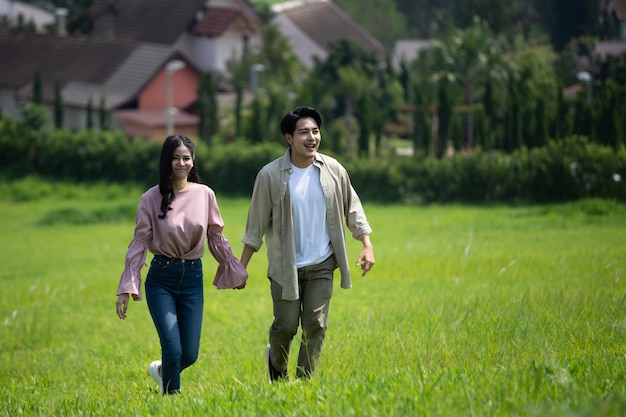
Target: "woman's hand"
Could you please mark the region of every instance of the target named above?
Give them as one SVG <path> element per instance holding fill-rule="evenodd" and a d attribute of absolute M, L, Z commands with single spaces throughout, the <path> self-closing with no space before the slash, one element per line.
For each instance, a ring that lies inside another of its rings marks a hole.
<path fill-rule="evenodd" d="M 121 320 L 126 319 L 126 313 L 129 303 L 129 294 L 121 294 L 120 296 L 119 294 L 116 304 L 116 308 L 117 314 Z"/>

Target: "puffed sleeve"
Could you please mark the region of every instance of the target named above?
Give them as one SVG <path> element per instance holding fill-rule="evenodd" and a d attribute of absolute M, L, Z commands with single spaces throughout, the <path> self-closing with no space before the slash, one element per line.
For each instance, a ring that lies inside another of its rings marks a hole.
<path fill-rule="evenodd" d="M 152 239 L 152 226 L 148 203 L 145 198 L 142 198 L 139 204 L 136 217 L 136 223 L 133 240 L 129 244 L 125 259 L 125 267 L 121 276 L 117 291 L 117 295 L 125 294 L 127 293 L 132 295 L 134 300 L 142 300 L 141 286 L 142 280 L 140 272 L 144 265 L 149 245 Z"/>
<path fill-rule="evenodd" d="M 211 194 L 209 213 L 207 237 L 209 250 L 218 263 L 218 266 L 213 283 L 218 289 L 231 289 L 239 286 L 246 282 L 248 275 L 247 271 L 240 262 L 234 255 L 231 247 L 228 241 L 225 237 L 222 232 L 224 224 L 215 196 Z"/>
<path fill-rule="evenodd" d="M 229 243 L 222 233 L 210 233 L 208 239 L 208 246 L 211 253 L 218 263 L 218 267 L 213 282 L 217 289 L 230 289 L 238 287 L 245 283 L 248 277 L 247 271 L 233 253 Z"/>

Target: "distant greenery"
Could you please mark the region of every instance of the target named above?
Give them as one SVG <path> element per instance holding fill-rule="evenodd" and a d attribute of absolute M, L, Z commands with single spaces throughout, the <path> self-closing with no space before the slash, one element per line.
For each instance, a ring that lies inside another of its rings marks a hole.
<path fill-rule="evenodd" d="M 228 62 L 226 78 L 203 76 L 199 105 L 198 164 L 205 182 L 219 192 L 235 196 L 248 196 L 258 169 L 285 151 L 277 125 L 287 108 L 305 103 L 319 108 L 324 120 L 321 151 L 334 155 L 348 167 L 355 186 L 364 197 L 381 202 L 420 204 L 460 202 L 481 203 L 559 202 L 587 198 L 625 200 L 626 153 L 626 57 L 588 60 L 600 35 L 609 39 L 614 32 L 609 16 L 601 26 L 594 16 L 603 15 L 596 0 L 584 0 L 571 5 L 565 0 L 528 1 L 468 0 L 449 2 L 437 0 L 336 1 L 376 37 L 389 35 L 387 46 L 400 33 L 432 40 L 431 46 L 418 56 L 394 66 L 347 39 L 330 44 L 328 58 L 316 60 L 312 69 L 304 69 L 264 8 L 260 10 L 264 43 L 260 50 L 248 51 L 240 58 Z M 26 102 L 17 118 L 0 117 L 0 175 L 9 181 L 31 175 L 61 181 L 133 183 L 144 187 L 155 183 L 160 143 L 127 137 L 119 132 L 107 132 L 111 115 L 100 112 L 99 131 L 90 129 L 74 132 L 54 127 L 45 107 Z M 236 95 L 234 108 L 215 109 L 216 83 L 230 83 Z M 244 97 L 253 63 L 273 69 L 258 74 L 258 91 L 247 105 Z M 594 63 L 588 69 L 591 80 L 587 85 L 575 76 L 585 61 Z M 90 1 L 66 2 L 59 0 L 53 4 L 84 10 Z M 398 150 L 395 144 L 410 144 Z M 575 91 L 566 97 L 563 91 Z"/>
<path fill-rule="evenodd" d="M 106 208 L 99 208 L 92 210 L 88 210 L 72 207 L 52 210 L 45 214 L 40 220 L 38 224 L 46 226 L 57 224 L 68 224 L 79 225 L 105 223 L 134 220 L 136 213 L 136 205 L 123 205 Z"/>
<path fill-rule="evenodd" d="M 4 255 L 0 280 L 0 334 L 0 416 L 229 416 L 253 417 L 260 416 L 438 416 L 621 417 L 626 406 L 625 318 L 626 268 L 626 205 L 604 200 L 585 200 L 569 204 L 509 207 L 442 206 L 414 207 L 365 203 L 378 263 L 364 279 L 354 270 L 352 290 L 335 289 L 330 311 L 328 333 L 317 375 L 310 381 L 269 385 L 263 355 L 272 316 L 264 249 L 249 264 L 250 279 L 244 291 L 218 291 L 210 284 L 217 265 L 208 253 L 204 257 L 205 289 L 204 323 L 199 362 L 182 373 L 183 396 L 162 399 L 147 371 L 148 364 L 159 356 L 159 343 L 145 301 L 131 302 L 128 320 L 122 321 L 115 316 L 115 291 L 124 263 L 124 254 L 132 236 L 133 221 L 39 225 L 45 214 L 71 208 L 94 212 L 104 207 L 128 207 L 137 203 L 142 189 L 132 188 L 120 195 L 118 186 L 77 189 L 74 184 L 47 184 L 57 192 L 36 200 L 0 203 L 0 250 Z M 218 197 L 227 236 L 238 255 L 249 200 Z M 349 239 L 349 259 L 356 259 L 360 243 Z M 288 368 L 293 377 L 295 363 Z"/>
<path fill-rule="evenodd" d="M 486 203 L 554 202 L 593 198 L 602 198 L 626 201 L 626 146 L 616 148 L 590 143 L 585 137 L 571 137 L 561 141 L 550 141 L 543 146 L 530 149 L 522 147 L 509 153 L 485 151 L 478 147 L 472 152 L 441 158 L 425 155 L 411 157 L 395 155 L 395 148 L 391 148 L 384 157 L 373 159 L 366 158 L 350 159 L 335 154 L 332 141 L 322 141 L 321 151 L 338 157 L 346 166 L 356 189 L 363 198 L 380 202 L 418 204 L 459 202 Z M 1 199 L 26 202 L 41 195 L 58 196 L 80 192 L 69 187 L 58 189 L 48 181 L 61 181 L 94 184 L 92 190 L 95 195 L 103 184 L 112 183 L 119 185 L 105 192 L 115 192 L 114 197 L 127 193 L 125 184 L 146 188 L 158 182 L 157 164 L 161 143 L 130 139 L 119 133 L 87 131 L 74 133 L 62 130 L 53 132 L 50 137 L 41 136 L 21 141 L 11 121 L 0 119 L 0 175 L 14 185 L 0 185 L 0 189 L 5 188 Z M 197 141 L 196 164 L 203 181 L 219 193 L 231 196 L 249 196 L 257 173 L 265 164 L 286 152 L 283 144 L 267 142 L 242 146 L 242 142 L 210 145 Z"/>

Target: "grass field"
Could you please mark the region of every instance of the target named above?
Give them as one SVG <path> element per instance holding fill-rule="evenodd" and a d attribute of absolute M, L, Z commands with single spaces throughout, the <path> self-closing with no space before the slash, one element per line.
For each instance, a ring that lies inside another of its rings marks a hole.
<path fill-rule="evenodd" d="M 626 409 L 626 206 L 611 202 L 593 201 L 537 207 L 381 206 L 365 204 L 372 227 L 377 265 L 364 279 L 353 270 L 354 289 L 336 289 L 331 306 L 327 339 L 315 379 L 270 385 L 266 380 L 263 354 L 271 313 L 265 254 L 256 254 L 249 267 L 251 279 L 245 291 L 217 291 L 211 284 L 216 265 L 208 253 L 205 259 L 205 315 L 199 363 L 182 373 L 183 396 L 163 399 L 146 371 L 150 361 L 159 357 L 158 339 L 144 301 L 131 303 L 126 322 L 115 316 L 115 291 L 134 224 L 131 217 L 142 190 L 115 187 L 109 189 L 50 191 L 48 198 L 0 204 L 0 252 L 2 256 L 0 303 L 0 416 L 553 416 L 623 416 Z M 221 198 L 220 205 L 227 225 L 224 232 L 239 255 L 247 201 Z M 358 256 L 359 242 L 349 242 L 352 261 Z"/>

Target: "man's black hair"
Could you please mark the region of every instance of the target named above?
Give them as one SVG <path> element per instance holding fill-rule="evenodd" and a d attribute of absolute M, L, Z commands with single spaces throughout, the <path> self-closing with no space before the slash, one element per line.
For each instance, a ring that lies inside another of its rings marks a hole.
<path fill-rule="evenodd" d="M 293 134 L 295 130 L 296 126 L 298 120 L 303 118 L 310 117 L 314 119 L 317 124 L 318 128 L 321 128 L 322 122 L 321 116 L 318 111 L 311 107 L 301 106 L 294 109 L 285 115 L 282 120 L 280 126 L 282 134 Z"/>

